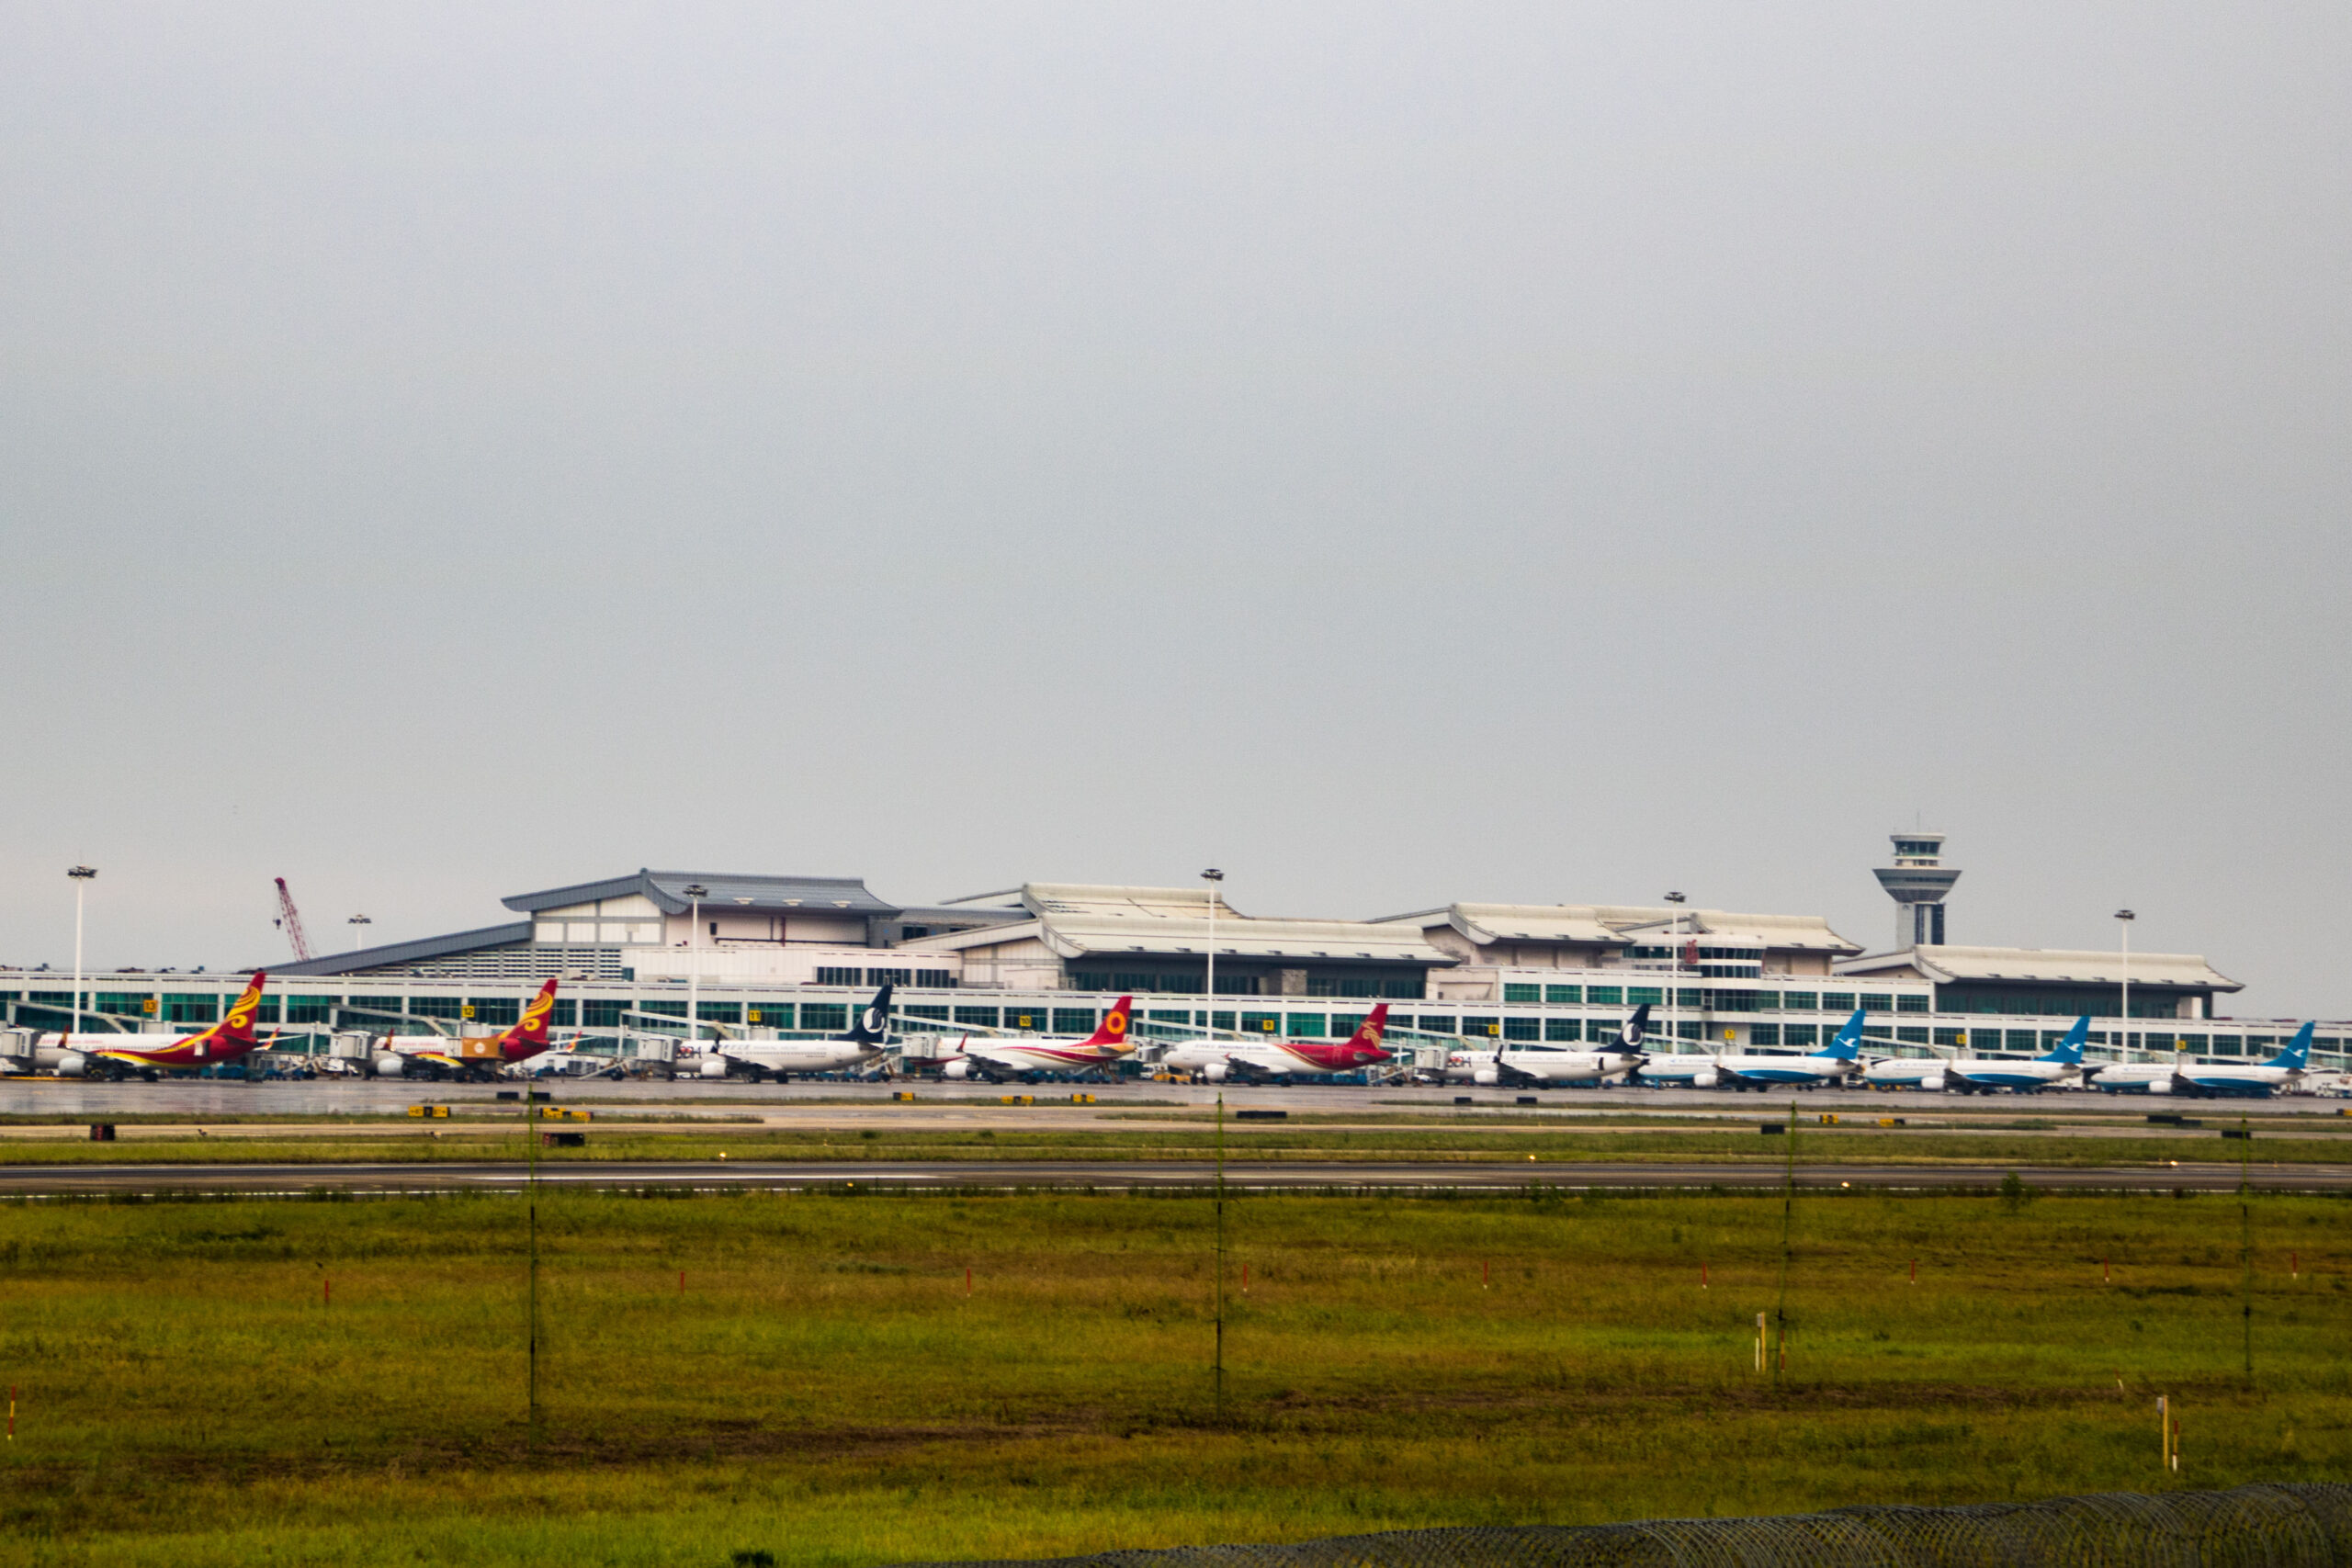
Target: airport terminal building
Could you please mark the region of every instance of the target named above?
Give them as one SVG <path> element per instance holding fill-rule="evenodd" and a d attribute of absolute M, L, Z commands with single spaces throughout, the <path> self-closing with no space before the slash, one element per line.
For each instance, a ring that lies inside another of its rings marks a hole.
<path fill-rule="evenodd" d="M 1960 874 L 1942 865 L 1938 835 L 1897 835 L 1895 864 L 1877 873 L 1898 906 L 1894 943 L 1870 953 L 1815 916 L 1599 904 L 1511 905 L 1467 902 L 1365 919 L 1295 919 L 1235 910 L 1213 889 L 1035 883 L 938 905 L 891 904 L 856 878 L 649 871 L 505 897 L 506 920 L 444 935 L 272 966 L 264 1021 L 282 1027 L 459 1034 L 504 1027 L 545 977 L 562 978 L 555 1027 L 613 1035 L 721 1033 L 763 1038 L 837 1032 L 875 986 L 892 980 L 903 1032 L 1087 1033 L 1117 995 L 1133 992 L 1143 1041 L 1216 1034 L 1345 1037 L 1377 1001 L 1389 1003 L 1394 1043 L 1437 1054 L 1468 1045 L 1564 1046 L 1607 1040 L 1645 1002 L 1664 1048 L 1810 1051 L 1860 1007 L 1878 1048 L 1900 1054 L 2040 1052 L 2086 1012 L 2095 1057 L 2267 1056 L 2301 1021 L 2231 1020 L 2219 1004 L 2242 987 L 2196 955 L 2054 951 L 1946 944 L 1942 897 Z M 243 976 L 124 971 L 86 977 L 85 1030 L 185 1029 L 217 1019 Z M 61 1028 L 72 1015 L 70 976 L 0 969 L 0 1003 L 15 1027 Z M 2352 1024 L 2321 1025 L 2312 1065 L 2341 1068 Z"/>

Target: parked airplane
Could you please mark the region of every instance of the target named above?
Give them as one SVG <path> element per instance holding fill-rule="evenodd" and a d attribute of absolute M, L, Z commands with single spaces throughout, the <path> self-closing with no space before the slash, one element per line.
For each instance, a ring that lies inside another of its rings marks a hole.
<path fill-rule="evenodd" d="M 118 1081 L 135 1077 L 153 1082 L 167 1072 L 189 1071 L 241 1060 L 265 1043 L 256 1038 L 254 1028 L 266 972 L 257 970 L 220 1021 L 199 1032 L 169 1038 L 127 1034 L 111 1037 L 85 1034 L 77 1041 L 69 1031 L 45 1043 L 36 1041 L 33 1064 L 62 1077 L 104 1078 Z"/>
<path fill-rule="evenodd" d="M 1261 1043 L 1228 1043 L 1209 1039 L 1186 1041 L 1159 1058 L 1162 1066 L 1192 1073 L 1211 1083 L 1233 1081 L 1250 1083 L 1326 1077 L 1392 1060 L 1394 1055 L 1382 1046 L 1389 1004 L 1381 1002 L 1345 1041 L 1335 1043 L 1317 1040 L 1288 1039 Z"/>
<path fill-rule="evenodd" d="M 1862 1075 L 1864 1083 L 1872 1089 L 1916 1089 L 1969 1093 L 2004 1089 L 2030 1094 L 2081 1074 L 2089 1016 L 2079 1018 L 2052 1050 L 2031 1060 L 1962 1056 L 1951 1058 L 1887 1057 L 1871 1063 Z"/>
<path fill-rule="evenodd" d="M 1449 1053 L 1446 1076 L 1450 1081 L 1458 1077 L 1482 1087 L 1535 1088 L 1602 1083 L 1629 1077 L 1651 1058 L 1641 1045 L 1647 1034 L 1651 1004 L 1644 1003 L 1622 1026 L 1615 1041 L 1595 1051 L 1523 1050 L 1513 1054 L 1502 1046 L 1492 1052 Z"/>
<path fill-rule="evenodd" d="M 2285 1048 L 2265 1063 L 2243 1065 L 2177 1061 L 2171 1064 L 2110 1064 L 2087 1066 L 2092 1087 L 2106 1092 L 2181 1096 L 2267 1098 L 2279 1089 L 2291 1089 L 2309 1073 L 2309 1053 L 2315 1024 L 2306 1021 Z"/>
<path fill-rule="evenodd" d="M 1690 1065 L 1685 1057 L 1662 1058 L 1657 1082 L 1680 1081 L 1698 1089 L 1768 1089 L 1778 1087 L 1815 1088 L 1826 1083 L 1842 1083 L 1856 1066 L 1863 1036 L 1864 1012 L 1858 1009 L 1827 1045 L 1810 1055 L 1719 1054 L 1708 1059 L 1708 1066 Z M 1651 1067 L 1645 1065 L 1637 1076 L 1645 1080 L 1651 1078 Z"/>
<path fill-rule="evenodd" d="M 487 1080 L 507 1065 L 538 1055 L 549 1048 L 548 1023 L 559 981 L 551 976 L 524 1010 L 517 1022 L 496 1035 L 473 1037 L 414 1036 L 388 1035 L 367 1064 L 371 1077 L 415 1077 Z"/>
<path fill-rule="evenodd" d="M 889 1029 L 889 1005 L 894 985 L 887 981 L 845 1033 L 820 1040 L 772 1041 L 721 1041 L 710 1046 L 703 1056 L 700 1075 L 707 1077 L 725 1077 L 737 1070 L 756 1082 L 771 1077 L 787 1082 L 792 1073 L 809 1075 L 854 1067 L 876 1062 L 884 1053 Z"/>
<path fill-rule="evenodd" d="M 1132 996 L 1121 996 L 1092 1034 L 1082 1039 L 1066 1037 L 996 1038 L 976 1043 L 967 1034 L 955 1054 L 941 1068 L 942 1077 L 950 1079 L 978 1078 L 992 1082 L 1036 1078 L 1047 1073 L 1073 1073 L 1107 1067 L 1134 1051 L 1128 1039 Z"/>

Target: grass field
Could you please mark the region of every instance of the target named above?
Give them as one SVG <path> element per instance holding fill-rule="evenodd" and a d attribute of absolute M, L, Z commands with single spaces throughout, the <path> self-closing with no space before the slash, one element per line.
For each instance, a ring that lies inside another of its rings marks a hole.
<path fill-rule="evenodd" d="M 1754 1371 L 1755 1316 L 1781 1300 L 1780 1198 L 1254 1198 L 1227 1203 L 1227 1370 L 1221 1414 L 1212 1376 L 1215 1216 L 1206 1200 L 1139 1196 L 630 1198 L 563 1190 L 539 1197 L 542 1428 L 526 1423 L 527 1213 L 521 1199 L 27 1203 L 0 1206 L 0 1378 L 22 1391 L 0 1499 L 0 1561 L 69 1563 L 541 1562 L 726 1565 L 738 1551 L 820 1563 L 1056 1552 L 1488 1520 L 1582 1522 L 1666 1514 L 1774 1512 L 1861 1500 L 1956 1501 L 2157 1485 L 2154 1393 L 2182 1402 L 2188 1485 L 2343 1477 L 2352 1469 L 2352 1234 L 2344 1200 L 2265 1196 L 2253 1204 L 2255 1384 L 2242 1378 L 2241 1210 L 2236 1198 L 1798 1198 L 1788 1280 L 1789 1370 L 1778 1382 Z"/>

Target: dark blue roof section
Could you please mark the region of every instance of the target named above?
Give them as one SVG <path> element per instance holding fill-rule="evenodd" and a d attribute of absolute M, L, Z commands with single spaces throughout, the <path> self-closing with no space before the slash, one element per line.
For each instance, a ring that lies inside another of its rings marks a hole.
<path fill-rule="evenodd" d="M 525 921 L 360 950 L 270 967 L 272 975 L 281 976 L 330 976 L 415 963 L 487 948 L 529 942 L 532 932 L 531 922 Z"/>
<path fill-rule="evenodd" d="M 501 901 L 511 910 L 529 912 L 641 894 L 668 914 L 686 913 L 691 904 L 684 888 L 698 884 L 707 888 L 703 902 L 768 910 L 833 910 L 864 915 L 896 915 L 899 908 L 876 898 L 860 878 L 698 873 L 642 869 L 631 875 L 509 897 Z"/>

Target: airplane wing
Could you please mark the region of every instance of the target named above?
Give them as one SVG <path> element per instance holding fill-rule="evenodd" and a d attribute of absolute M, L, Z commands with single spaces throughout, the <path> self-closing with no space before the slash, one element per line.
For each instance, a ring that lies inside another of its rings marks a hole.
<path fill-rule="evenodd" d="M 418 1051 L 405 1054 L 410 1060 L 430 1063 L 455 1071 L 466 1071 L 472 1064 L 440 1051 Z"/>
<path fill-rule="evenodd" d="M 135 1053 L 120 1050 L 96 1049 L 85 1052 L 86 1055 L 141 1069 L 153 1068 L 161 1065 Z"/>

